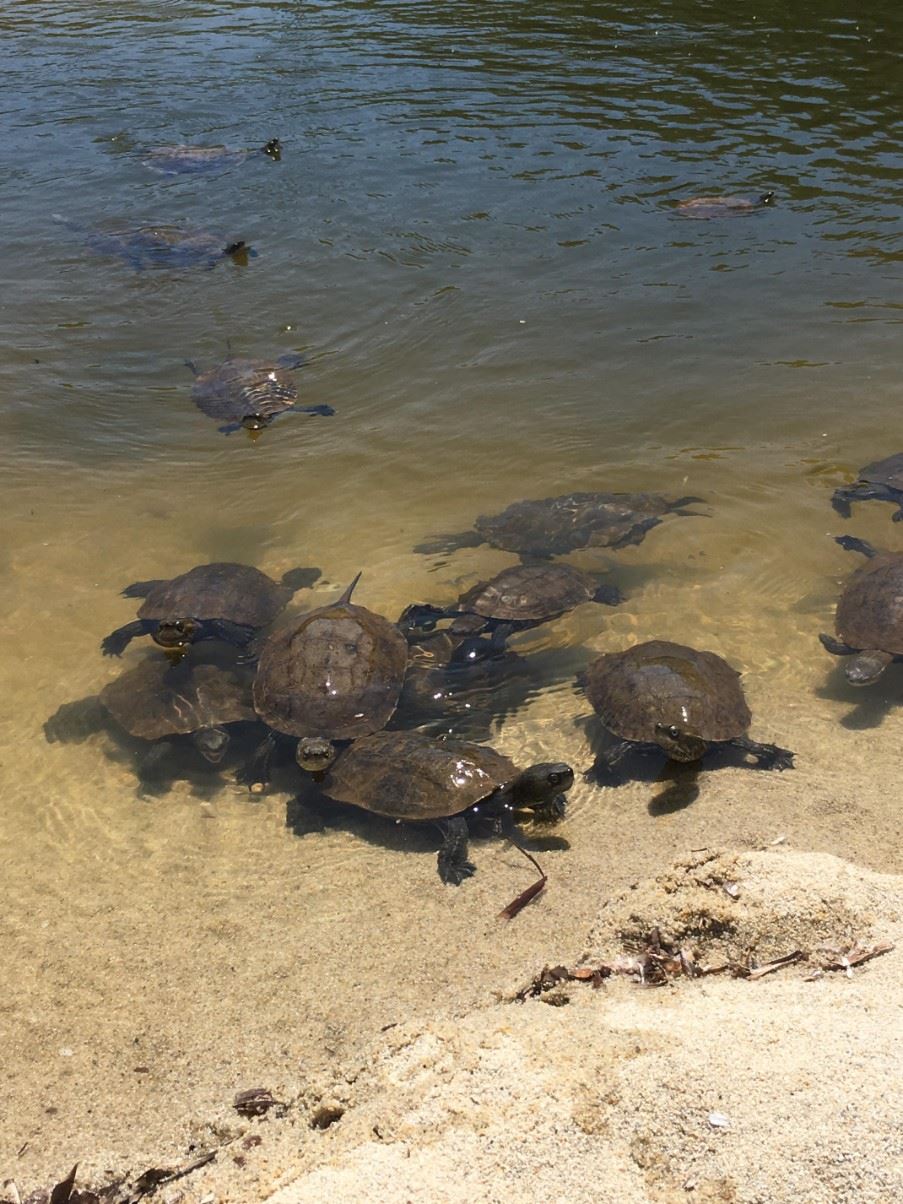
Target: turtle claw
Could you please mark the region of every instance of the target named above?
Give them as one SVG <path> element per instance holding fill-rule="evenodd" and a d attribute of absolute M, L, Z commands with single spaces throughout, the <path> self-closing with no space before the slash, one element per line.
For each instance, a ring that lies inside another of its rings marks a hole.
<path fill-rule="evenodd" d="M 459 886 L 465 879 L 470 877 L 475 873 L 476 867 L 469 861 L 461 861 L 445 858 L 440 851 L 438 859 L 438 869 L 440 878 L 445 884 Z"/>

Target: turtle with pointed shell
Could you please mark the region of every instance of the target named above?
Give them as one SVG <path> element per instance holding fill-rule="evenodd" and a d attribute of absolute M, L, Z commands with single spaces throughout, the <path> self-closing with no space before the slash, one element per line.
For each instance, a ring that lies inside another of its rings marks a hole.
<path fill-rule="evenodd" d="M 846 550 L 857 552 L 867 557 L 867 563 L 856 570 L 848 581 L 837 604 L 835 619 L 835 637 L 823 632 L 819 638 L 826 650 L 836 656 L 849 658 L 844 665 L 844 675 L 852 686 L 867 686 L 876 682 L 892 662 L 903 659 L 903 553 L 880 552 L 866 541 L 850 536 L 836 537 L 836 542 Z"/>
<path fill-rule="evenodd" d="M 286 353 L 273 360 L 230 358 L 212 369 L 201 372 L 192 361 L 185 361 L 195 376 L 190 397 L 203 413 L 220 423 L 218 430 L 227 435 L 243 429 L 253 434 L 269 426 L 278 415 L 286 413 L 332 416 L 336 411 L 328 404 L 298 406 L 297 388 L 291 372 L 303 366 L 305 357 L 296 353 Z"/>
<path fill-rule="evenodd" d="M 149 148 L 142 161 L 143 165 L 158 173 L 167 175 L 196 174 L 214 171 L 241 163 L 251 158 L 265 158 L 277 162 L 281 160 L 282 150 L 279 139 L 273 138 L 260 148 L 230 148 L 223 145 L 206 146 L 179 144 L 164 145 Z"/>
<path fill-rule="evenodd" d="M 579 681 L 593 707 L 616 742 L 599 753 L 591 774 L 602 776 L 615 768 L 627 753 L 657 748 L 677 762 L 697 762 L 714 746 L 728 747 L 753 757 L 761 768 L 781 770 L 793 767 L 793 753 L 776 745 L 756 742 L 746 735 L 752 718 L 741 687 L 739 673 L 717 654 L 666 641 L 652 640 L 620 652 L 603 654 L 591 664 Z"/>
<path fill-rule="evenodd" d="M 666 514 L 698 517 L 698 513 L 685 508 L 704 499 L 683 497 L 673 500 L 654 494 L 621 492 L 578 492 L 549 498 L 518 501 L 497 514 L 478 516 L 471 531 L 436 537 L 417 546 L 414 551 L 426 554 L 443 553 L 487 543 L 493 547 L 519 554 L 524 559 L 546 559 L 589 547 L 608 547 L 616 549 L 641 543 L 647 532 L 660 523 Z"/>
<path fill-rule="evenodd" d="M 321 575 L 318 568 L 291 569 L 277 582 L 252 566 L 226 562 L 219 562 L 198 566 L 170 580 L 135 581 L 121 592 L 124 597 L 144 599 L 138 611 L 138 619 L 113 631 L 102 640 L 101 648 L 104 656 L 120 656 L 132 639 L 148 635 L 161 647 L 170 652 L 184 653 L 189 645 L 200 640 L 218 639 L 242 648 L 247 646 L 260 629 L 270 624 L 283 609 L 296 591 L 313 585 Z"/>
<path fill-rule="evenodd" d="M 521 771 L 509 759 L 488 746 L 435 738 L 415 732 L 381 732 L 356 740 L 334 763 L 320 786 L 327 797 L 400 822 L 431 822 L 440 826 L 444 836 L 438 855 L 438 874 L 445 884 L 458 885 L 476 870 L 468 858 L 468 818 L 475 815 L 495 821 L 500 828 L 519 813 L 530 812 L 544 820 L 555 821 L 565 814 L 565 795 L 575 780 L 571 767 L 564 763 L 539 763 Z"/>
<path fill-rule="evenodd" d="M 776 196 L 772 190 L 755 196 L 729 195 L 710 195 L 697 197 L 677 202 L 676 211 L 681 217 L 700 219 L 711 219 L 749 216 L 773 205 Z"/>

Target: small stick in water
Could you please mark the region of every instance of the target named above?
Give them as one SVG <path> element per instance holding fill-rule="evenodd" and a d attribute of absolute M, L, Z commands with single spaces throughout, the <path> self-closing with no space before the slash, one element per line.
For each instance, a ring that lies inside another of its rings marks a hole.
<path fill-rule="evenodd" d="M 540 894 L 547 884 L 547 876 L 535 858 L 521 845 L 509 835 L 508 839 L 534 866 L 541 876 L 516 897 L 499 913 L 498 918 L 509 920 L 513 919 L 529 902 Z"/>

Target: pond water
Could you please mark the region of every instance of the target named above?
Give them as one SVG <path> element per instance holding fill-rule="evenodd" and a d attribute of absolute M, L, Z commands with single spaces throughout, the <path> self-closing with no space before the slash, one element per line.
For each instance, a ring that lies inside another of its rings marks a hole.
<path fill-rule="evenodd" d="M 899 149 L 903 38 L 897 5 L 876 3 L 861 17 L 838 3 L 724 3 L 256 3 L 89 4 L 30 1 L 0 13 L 4 168 L 0 204 L 5 240 L 0 367 L 5 655 L 1 696 L 5 904 L 0 951 L 18 986 L 3 1006 L 3 1168 L 37 1180 L 101 1150 L 125 1163 L 185 1137 L 187 1118 L 266 1073 L 295 1087 L 311 1067 L 327 1068 L 401 1014 L 467 1003 L 585 926 L 606 890 L 698 843 L 778 835 L 890 869 L 898 807 L 883 785 L 898 768 L 903 676 L 892 669 L 866 700 L 844 684 L 816 636 L 830 627 L 838 582 L 858 562 L 829 538 L 843 529 L 897 548 L 890 507 L 870 502 L 845 523 L 829 507 L 831 492 L 865 463 L 901 449 L 903 181 Z M 516 559 L 486 546 L 441 556 L 415 554 L 415 545 L 522 499 L 603 488 L 704 497 L 700 518 L 668 518 L 636 548 L 578 553 L 572 563 L 605 571 L 628 597 L 615 611 L 588 605 L 514 643 L 537 666 L 533 690 L 494 724 L 492 742 L 518 760 L 591 761 L 594 730 L 574 675 L 597 652 L 660 636 L 717 650 L 743 672 L 757 736 L 796 749 L 798 769 L 778 776 L 731 768 L 704 775 L 692 806 L 655 808 L 650 780 L 606 791 L 577 780 L 561 847 L 548 846 L 549 892 L 499 938 L 494 911 L 524 885 L 525 865 L 501 845 L 480 845 L 478 876 L 455 893 L 436 879 L 433 836 L 355 819 L 301 835 L 287 810 L 291 783 L 255 802 L 227 776 L 139 799 L 131 765 L 105 737 L 48 745 L 41 726 L 61 703 L 89 695 L 149 653 L 134 643 L 120 663 L 100 657 L 100 638 L 135 615 L 121 587 L 220 559 L 252 563 L 276 577 L 296 565 L 323 569 L 315 589 L 295 596 L 292 613 L 329 600 L 361 569 L 356 600 L 394 619 L 410 600 L 445 602 Z M 285 416 L 258 437 L 224 435 L 191 403 L 188 360 L 211 367 L 230 352 L 251 357 L 302 352 L 301 403 L 335 407 L 333 418 Z M 182 224 L 254 246 L 248 265 L 136 271 L 116 257 L 91 254 L 86 231 Z M 143 165 L 147 148 L 174 142 L 256 148 L 275 136 L 284 146 L 280 163 L 258 155 L 210 173 L 166 177 Z M 771 191 L 775 204 L 737 219 L 688 220 L 676 206 L 693 196 Z"/>

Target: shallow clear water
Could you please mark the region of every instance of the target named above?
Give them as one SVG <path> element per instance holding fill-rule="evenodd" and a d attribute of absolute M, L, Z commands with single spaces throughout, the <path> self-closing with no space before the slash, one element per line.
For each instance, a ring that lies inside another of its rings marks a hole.
<path fill-rule="evenodd" d="M 413 598 L 443 602 L 514 558 L 484 547 L 443 558 L 415 555 L 414 544 L 520 499 L 597 488 L 701 495 L 706 517 L 666 519 L 639 548 L 573 558 L 611 571 L 630 597 L 617 612 L 586 607 L 517 643 L 538 654 L 543 686 L 498 726 L 497 743 L 516 758 L 591 758 L 575 672 L 594 652 L 656 635 L 714 648 L 743 670 L 759 736 L 798 748 L 800 771 L 741 787 L 814 844 L 887 866 L 892 817 L 879 776 L 893 764 L 903 677 L 892 673 L 867 702 L 839 682 L 816 634 L 829 625 L 838 581 L 856 562 L 829 539 L 844 524 L 829 507 L 830 491 L 868 461 L 900 449 L 903 173 L 899 152 L 903 33 L 896 4 L 877 4 L 861 19 L 839 4 L 732 4 L 513 4 L 67 4 L 9 4 L 0 16 L 4 166 L 0 198 L 4 242 L 0 370 L 4 612 L 7 628 L 2 715 L 8 940 L 27 978 L 52 964 L 71 1031 L 117 1031 L 108 995 L 80 1002 L 70 990 L 76 964 L 136 1000 L 150 968 L 122 957 L 122 946 L 196 939 L 199 914 L 234 913 L 236 878 L 260 894 L 228 938 L 240 961 L 262 956 L 242 946 L 257 914 L 277 915 L 300 863 L 311 875 L 296 937 L 336 976 L 334 923 L 409 965 L 404 937 L 385 943 L 384 915 L 354 892 L 384 899 L 412 867 L 430 924 L 451 913 L 462 932 L 510 891 L 486 870 L 450 902 L 434 877 L 430 839 L 338 828 L 300 840 L 286 824 L 284 794 L 256 806 L 225 778 L 202 806 L 186 784 L 150 804 L 136 801 L 129 764 L 106 757 L 104 740 L 47 746 L 40 725 L 60 703 L 95 692 L 120 669 L 99 655 L 99 638 L 134 615 L 121 586 L 222 558 L 251 562 L 276 576 L 295 565 L 320 565 L 324 581 L 295 606 L 328 599 L 361 568 L 360 602 L 393 617 Z M 258 439 L 224 436 L 192 405 L 186 359 L 213 365 L 227 350 L 250 356 L 302 350 L 301 401 L 334 405 L 335 418 L 284 417 Z M 694 833 L 649 819 L 649 783 L 601 794 L 582 783 L 573 791 L 570 852 L 553 856 L 562 892 L 611 847 L 610 815 L 636 848 L 625 874 L 682 848 Z M 80 233 L 99 224 L 183 223 L 249 241 L 259 253 L 246 267 L 135 272 L 116 259 L 91 256 Z M 142 165 L 142 149 L 168 142 L 257 146 L 276 135 L 284 142 L 282 163 L 257 158 L 210 175 L 163 177 Z M 687 221 L 674 206 L 696 194 L 777 192 L 775 206 L 736 220 Z M 37 1037 L 14 1008 L 11 1035 L 19 1053 L 72 1044 L 41 1011 Z M 896 547 L 888 506 L 861 506 L 845 529 Z M 846 818 L 800 817 L 799 801 L 826 795 Z M 363 962 L 354 981 L 377 993 L 378 962 Z M 574 893 L 565 904 L 576 924 L 592 907 Z M 424 1002 L 414 981 L 398 986 L 411 1007 Z M 71 907 L 100 896 L 95 921 Z M 754 831 L 754 810 L 724 831 Z M 14 1060 L 6 1089 L 22 1079 Z"/>

